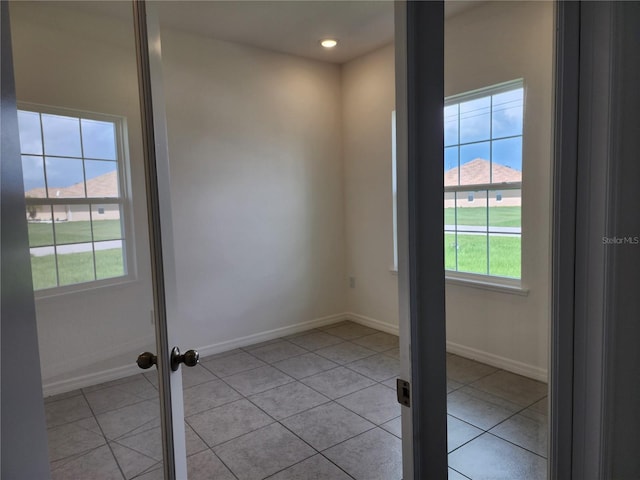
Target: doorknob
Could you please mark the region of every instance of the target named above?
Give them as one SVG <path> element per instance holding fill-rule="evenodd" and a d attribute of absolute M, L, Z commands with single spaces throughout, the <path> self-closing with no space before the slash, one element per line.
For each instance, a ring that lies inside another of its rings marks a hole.
<path fill-rule="evenodd" d="M 199 363 L 199 354 L 197 350 L 188 350 L 182 355 L 178 347 L 173 347 L 171 354 L 171 367 L 172 371 L 177 371 L 181 362 L 187 366 L 192 367 Z"/>
<path fill-rule="evenodd" d="M 151 367 L 157 363 L 157 359 L 156 355 L 155 355 L 150 352 L 144 352 L 139 355 L 137 359 L 137 365 L 142 369 L 147 369 Z"/>

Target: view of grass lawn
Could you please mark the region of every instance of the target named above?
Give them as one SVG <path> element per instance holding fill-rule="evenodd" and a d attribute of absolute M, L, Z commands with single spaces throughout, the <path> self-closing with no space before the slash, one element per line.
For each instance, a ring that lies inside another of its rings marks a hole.
<path fill-rule="evenodd" d="M 487 235 L 472 235 L 458 234 L 457 257 L 457 271 L 517 278 L 521 278 L 521 240 L 520 235 L 506 236 L 489 235 L 489 264 L 487 264 Z M 452 233 L 445 233 L 445 269 L 456 271 L 456 236 Z"/>
<path fill-rule="evenodd" d="M 83 252 L 58 255 L 58 269 L 60 280 L 60 286 L 73 284 L 121 276 L 125 274 L 122 253 L 122 249 L 110 249 L 95 252 L 95 274 L 93 252 Z M 32 256 L 31 261 L 34 290 L 57 287 L 55 255 L 47 255 L 45 256 Z"/>
<path fill-rule="evenodd" d="M 489 207 L 489 225 L 499 227 L 521 227 L 521 207 L 517 206 L 504 206 L 502 207 Z M 481 226 L 487 225 L 487 207 L 465 207 L 457 209 L 457 225 Z M 447 225 L 456 225 L 456 209 L 452 207 L 443 209 L 445 217 L 444 222 Z"/>
<path fill-rule="evenodd" d="M 57 244 L 63 244 L 85 242 L 91 242 L 91 221 L 74 221 L 72 222 L 56 222 L 55 227 Z M 117 218 L 112 220 L 93 220 L 93 240 L 97 241 L 121 239 L 121 223 Z M 53 245 L 53 227 L 51 223 L 39 222 L 28 222 L 30 247 Z"/>

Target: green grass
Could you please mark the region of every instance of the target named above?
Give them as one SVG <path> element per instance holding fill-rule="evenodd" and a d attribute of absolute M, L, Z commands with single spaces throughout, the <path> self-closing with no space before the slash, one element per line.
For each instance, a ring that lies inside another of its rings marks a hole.
<path fill-rule="evenodd" d="M 74 221 L 72 222 L 57 222 L 55 226 L 57 244 L 62 244 L 86 242 L 91 242 L 91 221 Z M 31 222 L 28 225 L 30 246 L 33 247 L 53 245 L 53 227 L 51 223 Z M 120 220 L 115 219 L 113 220 L 101 220 L 93 222 L 93 241 L 121 239 L 121 227 Z"/>
<path fill-rule="evenodd" d="M 489 225 L 499 227 L 521 227 L 521 207 L 517 206 L 504 206 L 502 207 L 489 207 Z M 487 225 L 487 211 L 486 207 L 459 207 L 457 213 L 457 225 L 480 226 Z M 444 208 L 445 221 L 445 225 L 453 225 L 456 223 L 455 208 Z"/>
<path fill-rule="evenodd" d="M 60 282 L 60 286 L 68 285 L 96 280 L 121 276 L 125 275 L 122 249 L 110 249 L 95 252 L 95 275 L 94 271 L 94 261 L 92 252 L 83 252 L 70 254 L 58 255 L 58 267 Z M 31 260 L 34 291 L 57 286 L 54 254 L 40 257 L 32 256 Z"/>
<path fill-rule="evenodd" d="M 457 257 L 457 271 L 517 278 L 521 278 L 521 236 L 489 236 L 489 264 L 487 264 L 487 235 L 468 235 L 458 234 Z M 456 241 L 455 234 L 445 232 L 445 269 L 456 271 Z"/>

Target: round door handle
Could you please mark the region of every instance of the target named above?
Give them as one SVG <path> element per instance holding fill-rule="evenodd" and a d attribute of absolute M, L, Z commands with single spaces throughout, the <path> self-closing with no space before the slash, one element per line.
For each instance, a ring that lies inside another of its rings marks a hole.
<path fill-rule="evenodd" d="M 136 362 L 140 369 L 148 369 L 157 364 L 157 359 L 156 355 L 155 355 L 150 352 L 142 352 L 138 357 Z"/>
<path fill-rule="evenodd" d="M 196 366 L 199 362 L 199 352 L 195 350 L 191 349 L 184 353 L 183 358 L 184 364 L 189 367 L 191 367 Z"/>
<path fill-rule="evenodd" d="M 171 367 L 172 371 L 177 371 L 181 362 L 187 366 L 192 367 L 198 364 L 199 360 L 199 353 L 195 350 L 189 350 L 182 355 L 178 347 L 173 347 L 171 354 Z"/>

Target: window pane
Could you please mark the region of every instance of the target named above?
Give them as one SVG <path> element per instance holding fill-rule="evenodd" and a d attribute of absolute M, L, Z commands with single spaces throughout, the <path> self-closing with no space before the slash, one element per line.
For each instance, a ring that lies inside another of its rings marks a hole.
<path fill-rule="evenodd" d="M 455 192 L 445 192 L 444 197 L 444 218 L 445 230 L 455 230 L 455 225 L 456 221 L 455 216 Z"/>
<path fill-rule="evenodd" d="M 52 220 L 51 206 L 33 205 L 27 205 L 27 214 L 29 241 L 30 247 L 35 247 L 53 245 L 54 243 Z"/>
<path fill-rule="evenodd" d="M 85 160 L 86 188 L 88 197 L 119 197 L 118 181 L 117 162 L 105 161 Z"/>
<path fill-rule="evenodd" d="M 88 205 L 54 205 L 53 211 L 55 222 L 55 234 L 56 244 L 82 243 L 92 241 L 91 224 Z"/>
<path fill-rule="evenodd" d="M 107 122 L 85 119 L 81 119 L 84 157 L 102 159 L 113 160 L 117 160 L 116 151 L 115 125 L 111 122 Z"/>
<path fill-rule="evenodd" d="M 455 105 L 451 105 L 444 108 L 444 136 L 445 146 L 458 144 L 458 106 L 456 103 Z"/>
<path fill-rule="evenodd" d="M 458 192 L 456 195 L 457 199 L 456 202 L 457 208 L 456 212 L 457 220 L 457 230 L 467 232 L 487 232 L 487 196 L 486 191 L 471 191 L 469 192 Z"/>
<path fill-rule="evenodd" d="M 19 132 L 21 149 L 21 153 L 41 155 L 42 153 L 42 138 L 39 113 L 35 112 L 22 111 L 18 111 Z"/>
<path fill-rule="evenodd" d="M 45 180 L 44 173 L 43 161 L 42 157 L 30 156 L 22 155 L 23 179 L 25 193 L 25 197 L 30 198 L 46 198 Z"/>
<path fill-rule="evenodd" d="M 46 114 L 42 114 L 42 121 L 44 140 L 44 154 L 51 156 L 61 156 L 82 157 L 80 137 L 79 119 L 70 117 Z"/>
<path fill-rule="evenodd" d="M 30 248 L 33 285 L 34 290 L 38 290 L 55 287 L 57 286 L 56 266 L 54 250 L 54 247 L 44 247 L 40 248 Z"/>
<path fill-rule="evenodd" d="M 93 205 L 92 208 L 93 235 L 94 241 L 113 240 L 117 240 L 122 238 L 122 234 L 120 210 L 120 206 L 107 204 L 108 205 Z"/>
<path fill-rule="evenodd" d="M 522 137 L 518 137 L 507 139 L 492 141 L 492 162 L 493 160 L 492 180 L 494 183 L 501 182 L 506 182 L 521 181 L 522 175 Z"/>
<path fill-rule="evenodd" d="M 49 198 L 78 198 L 85 197 L 83 164 L 81 159 L 72 159 L 47 157 L 45 161 L 47 180 L 48 194 Z"/>
<path fill-rule="evenodd" d="M 97 279 L 111 278 L 125 275 L 123 248 L 123 244 L 122 241 L 107 241 L 105 242 L 98 242 L 94 243 L 95 251 L 96 273 Z"/>
<path fill-rule="evenodd" d="M 486 140 L 490 139 L 491 128 L 490 121 L 491 97 L 484 97 L 459 104 L 460 112 L 460 143 L 465 143 Z"/>
<path fill-rule="evenodd" d="M 58 255 L 57 256 L 60 285 L 68 285 L 96 280 L 95 278 L 93 255 L 93 243 L 86 243 L 84 244 L 65 245 L 57 248 Z"/>
<path fill-rule="evenodd" d="M 487 238 L 486 234 L 466 234 L 458 233 L 457 239 L 458 271 L 471 273 L 484 274 L 488 274 L 487 265 Z"/>
<path fill-rule="evenodd" d="M 445 252 L 445 269 L 450 270 L 456 270 L 456 237 L 454 233 L 445 232 L 444 236 Z"/>
<path fill-rule="evenodd" d="M 460 185 L 479 184 L 490 183 L 490 160 L 491 155 L 490 146 L 490 142 L 485 142 L 469 145 L 464 145 L 460 147 Z"/>
<path fill-rule="evenodd" d="M 444 173 L 445 171 L 444 182 L 445 186 L 455 185 L 459 185 L 458 170 L 458 147 L 456 146 L 454 147 L 449 147 L 444 149 Z"/>
<path fill-rule="evenodd" d="M 518 135 L 522 135 L 523 121 L 523 88 L 519 88 L 508 92 L 501 93 L 493 96 L 492 115 L 492 138 Z"/>
<path fill-rule="evenodd" d="M 516 190 L 512 190 L 490 191 L 489 198 L 489 229 L 491 232 L 504 233 L 521 233 L 521 189 Z"/>
<path fill-rule="evenodd" d="M 513 235 L 505 234 L 491 234 L 489 237 L 489 273 L 492 275 L 517 278 L 521 278 L 521 235 L 517 234 Z"/>

